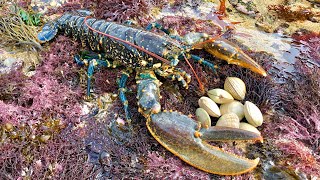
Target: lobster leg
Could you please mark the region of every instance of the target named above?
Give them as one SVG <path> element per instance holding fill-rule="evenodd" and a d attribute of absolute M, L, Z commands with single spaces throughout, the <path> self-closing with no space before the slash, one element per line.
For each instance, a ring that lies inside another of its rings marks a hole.
<path fill-rule="evenodd" d="M 181 76 L 184 77 L 184 78 L 188 85 L 191 81 L 191 75 L 189 74 L 185 71 L 180 68 L 175 68 L 175 70 L 179 71 Z"/>
<path fill-rule="evenodd" d="M 78 54 L 74 56 L 74 60 L 78 65 L 83 66 L 88 66 L 87 73 L 87 96 L 89 99 L 90 95 L 91 81 L 95 68 L 100 67 L 111 67 L 111 63 L 106 59 L 102 59 L 102 55 L 101 54 L 97 54 L 95 53 L 91 54 L 87 52 L 81 52 L 80 55 Z M 100 59 L 95 59 L 98 58 Z"/>
<path fill-rule="evenodd" d="M 199 57 L 200 56 L 192 55 L 192 54 L 188 56 L 196 62 L 203 65 L 208 67 L 214 72 L 216 72 L 216 69 L 214 64 L 204 59 Z"/>
<path fill-rule="evenodd" d="M 159 102 L 160 97 L 160 93 L 159 86 L 161 85 L 159 81 L 152 70 L 142 70 L 141 72 L 137 72 L 136 79 L 136 81 L 138 85 L 137 95 L 138 103 L 137 103 L 139 108 L 138 110 L 144 117 L 148 118 L 151 114 L 155 114 L 161 111 L 161 106 Z"/>
<path fill-rule="evenodd" d="M 131 122 L 131 115 L 129 111 L 128 105 L 128 101 L 126 97 L 125 92 L 127 91 L 126 87 L 126 83 L 129 76 L 132 71 L 131 69 L 127 69 L 127 70 L 122 72 L 121 77 L 118 83 L 119 91 L 119 97 L 124 107 L 125 114 L 127 122 L 130 124 Z"/>
<path fill-rule="evenodd" d="M 188 83 L 189 83 L 191 79 L 190 80 L 190 75 L 188 74 L 184 71 L 180 69 L 176 69 L 172 67 L 162 66 L 161 68 L 155 69 L 155 73 L 160 76 L 173 81 L 178 81 L 181 85 L 187 89 L 188 87 Z"/>

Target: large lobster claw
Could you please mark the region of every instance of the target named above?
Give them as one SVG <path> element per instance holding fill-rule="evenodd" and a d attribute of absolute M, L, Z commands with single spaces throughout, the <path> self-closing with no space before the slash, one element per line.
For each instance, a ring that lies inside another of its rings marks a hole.
<path fill-rule="evenodd" d="M 259 161 L 259 158 L 252 160 L 235 155 L 224 151 L 219 148 L 212 146 L 205 142 L 206 141 L 244 140 L 258 140 L 262 141 L 262 137 L 258 134 L 243 130 L 231 128 L 215 127 L 211 127 L 207 129 L 203 129 L 199 130 L 198 125 L 195 121 L 187 116 L 174 112 L 160 112 L 160 113 L 151 115 L 151 116 L 147 121 L 147 127 L 154 138 L 163 146 L 184 161 L 197 168 L 207 172 L 222 175 L 238 175 L 249 171 L 256 167 Z"/>

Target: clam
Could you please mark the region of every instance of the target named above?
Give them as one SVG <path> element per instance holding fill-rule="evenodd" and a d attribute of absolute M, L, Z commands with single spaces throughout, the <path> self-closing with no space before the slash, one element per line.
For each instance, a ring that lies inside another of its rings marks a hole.
<path fill-rule="evenodd" d="M 13 125 L 10 123 L 5 123 L 4 127 L 6 129 L 4 130 L 11 131 L 13 130 Z"/>
<path fill-rule="evenodd" d="M 230 127 L 233 128 L 239 128 L 240 122 L 239 118 L 238 117 L 235 113 L 227 113 L 229 114 L 225 114 L 220 117 L 216 124 L 216 126 Z"/>
<path fill-rule="evenodd" d="M 233 100 L 235 101 L 229 102 L 231 103 L 222 104 L 220 107 L 220 111 L 222 115 L 229 113 L 235 113 L 238 117 L 240 121 L 244 118 L 244 106 L 241 102 L 237 101 Z"/>
<path fill-rule="evenodd" d="M 256 133 L 260 135 L 261 134 L 259 130 L 255 127 L 250 124 L 243 122 L 241 122 L 239 126 L 239 128 L 245 130 L 250 131 Z"/>
<path fill-rule="evenodd" d="M 263 117 L 261 112 L 259 108 L 256 105 L 249 101 L 246 101 L 244 105 L 244 111 L 245 117 L 248 122 L 255 127 L 262 125 L 263 121 Z"/>
<path fill-rule="evenodd" d="M 215 89 L 209 90 L 208 93 L 207 93 L 210 98 L 215 102 L 219 104 L 229 103 L 230 102 L 234 100 L 234 99 L 231 94 L 226 91 L 222 89 L 217 88 Z"/>
<path fill-rule="evenodd" d="M 205 110 L 210 116 L 217 117 L 221 116 L 221 114 L 219 108 L 215 102 L 209 98 L 207 97 L 201 97 L 198 101 L 199 106 Z"/>
<path fill-rule="evenodd" d="M 243 100 L 245 97 L 246 91 L 246 87 L 244 82 L 240 79 L 236 77 L 227 77 L 224 84 L 224 89 L 232 95 L 233 97 L 234 98 L 238 100 Z"/>
<path fill-rule="evenodd" d="M 46 142 L 50 139 L 51 136 L 49 135 L 41 135 L 40 137 L 40 141 L 45 143 Z"/>
<path fill-rule="evenodd" d="M 211 119 L 208 113 L 202 108 L 197 108 L 196 112 L 196 116 L 197 120 L 201 123 L 201 127 L 205 128 L 209 128 L 211 125 Z"/>

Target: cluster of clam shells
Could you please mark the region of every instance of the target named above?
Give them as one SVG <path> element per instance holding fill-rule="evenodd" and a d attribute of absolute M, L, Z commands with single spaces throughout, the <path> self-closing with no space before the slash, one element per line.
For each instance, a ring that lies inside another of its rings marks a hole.
<path fill-rule="evenodd" d="M 247 101 L 243 104 L 240 102 L 244 100 L 246 93 L 246 86 L 244 82 L 240 79 L 236 77 L 227 77 L 224 84 L 224 89 L 217 88 L 207 91 L 208 97 L 203 96 L 198 100 L 199 107 L 196 111 L 197 120 L 201 123 L 201 127 L 206 128 L 211 127 L 211 120 L 210 116 L 214 117 L 219 118 L 215 126 L 222 126 L 227 127 L 238 128 L 254 132 L 260 134 L 259 130 L 255 127 L 261 126 L 263 122 L 263 116 L 260 110 L 253 102 Z M 245 118 L 248 123 L 244 122 L 240 122 Z M 218 104 L 220 104 L 220 109 L 218 105 Z"/>

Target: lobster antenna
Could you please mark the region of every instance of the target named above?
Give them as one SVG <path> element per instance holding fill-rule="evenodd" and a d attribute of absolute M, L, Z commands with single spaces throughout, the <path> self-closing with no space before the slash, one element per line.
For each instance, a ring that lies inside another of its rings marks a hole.
<path fill-rule="evenodd" d="M 197 74 L 193 68 L 189 61 L 186 57 L 184 53 L 182 53 L 183 56 L 185 60 L 193 72 L 199 84 L 200 91 L 203 93 L 204 93 L 204 87 L 199 78 Z"/>
<path fill-rule="evenodd" d="M 113 36 L 102 32 L 95 29 L 88 25 L 87 21 L 87 17 L 88 18 L 92 16 L 86 16 L 84 20 L 85 25 L 91 30 L 97 33 L 116 40 L 127 44 L 135 48 L 144 52 L 149 55 L 158 59 L 167 64 L 170 64 L 170 61 L 159 56 L 158 55 L 151 52 L 130 42 Z"/>

